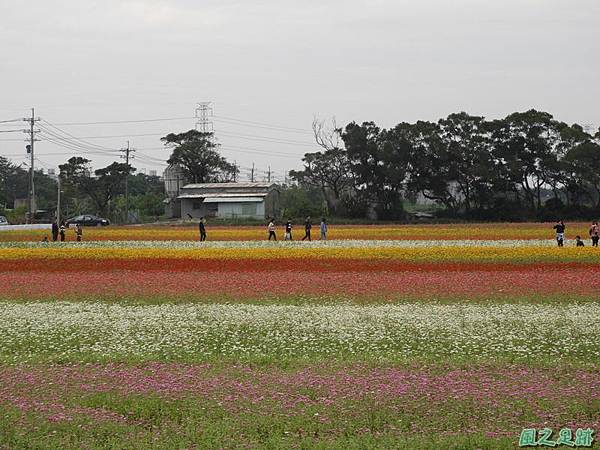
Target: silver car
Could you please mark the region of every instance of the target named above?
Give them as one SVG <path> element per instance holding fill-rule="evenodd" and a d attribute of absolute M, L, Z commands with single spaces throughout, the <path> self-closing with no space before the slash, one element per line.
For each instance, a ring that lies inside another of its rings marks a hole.
<path fill-rule="evenodd" d="M 0 216 L 0 226 L 7 225 L 9 225 L 8 221 L 5 216 Z"/>

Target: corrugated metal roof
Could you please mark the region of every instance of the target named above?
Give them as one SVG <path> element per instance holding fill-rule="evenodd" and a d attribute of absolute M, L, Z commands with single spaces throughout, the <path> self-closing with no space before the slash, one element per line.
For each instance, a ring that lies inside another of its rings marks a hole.
<path fill-rule="evenodd" d="M 274 183 L 262 182 L 240 182 L 238 183 L 209 183 L 189 184 L 185 185 L 182 189 L 225 189 L 238 188 L 242 189 L 257 188 L 268 188 L 275 185 Z"/>
<path fill-rule="evenodd" d="M 242 192 L 238 193 L 213 193 L 191 194 L 182 194 L 177 197 L 179 199 L 189 199 L 214 198 L 239 198 L 252 197 L 261 198 L 265 197 L 269 194 L 265 192 Z"/>

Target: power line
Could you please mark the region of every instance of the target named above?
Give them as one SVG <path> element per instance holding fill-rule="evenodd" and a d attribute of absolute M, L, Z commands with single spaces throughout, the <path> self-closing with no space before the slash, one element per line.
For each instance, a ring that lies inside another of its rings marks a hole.
<path fill-rule="evenodd" d="M 112 151 L 112 152 L 99 149 L 89 148 L 84 147 L 80 145 L 74 144 L 64 140 L 58 140 L 52 137 L 46 136 L 43 139 L 54 144 L 61 147 L 78 152 L 90 154 L 100 154 L 107 155 L 116 156 L 117 151 Z"/>
<path fill-rule="evenodd" d="M 194 117 L 175 117 L 171 118 L 144 119 L 134 120 L 127 120 L 107 121 L 85 122 L 70 122 L 56 123 L 56 125 L 67 126 L 93 125 L 112 124 L 140 123 L 155 122 L 167 121 L 190 120 L 196 119 Z"/>
<path fill-rule="evenodd" d="M 310 130 L 299 128 L 283 126 L 274 125 L 260 122 L 251 121 L 239 119 L 224 116 L 214 115 L 215 119 L 227 120 L 233 122 L 237 122 L 252 125 L 266 127 L 283 130 L 300 132 L 313 134 Z"/>
<path fill-rule="evenodd" d="M 81 142 L 86 145 L 92 147 L 94 147 L 102 149 L 113 150 L 106 147 L 103 147 L 93 143 L 88 142 L 79 137 L 75 136 L 72 134 L 66 131 L 61 129 L 49 122 L 44 120 L 44 122 L 54 129 L 58 132 L 63 134 L 71 138 Z"/>
<path fill-rule="evenodd" d="M 0 124 L 11 123 L 16 122 L 20 122 L 24 119 L 18 118 L 20 119 L 16 119 L 6 120 L 0 121 Z"/>
<path fill-rule="evenodd" d="M 218 131 L 220 135 L 239 138 L 247 140 L 258 141 L 263 141 L 265 142 L 283 144 L 315 148 L 317 144 L 313 144 L 306 142 L 298 141 L 276 138 L 266 137 L 255 135 L 251 135 L 234 133 L 223 131 Z"/>

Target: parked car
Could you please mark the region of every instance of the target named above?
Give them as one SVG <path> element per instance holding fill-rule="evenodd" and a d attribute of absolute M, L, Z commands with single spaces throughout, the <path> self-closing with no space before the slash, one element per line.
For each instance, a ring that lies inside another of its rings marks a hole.
<path fill-rule="evenodd" d="M 0 226 L 9 225 L 7 218 L 4 216 L 0 216 Z"/>
<path fill-rule="evenodd" d="M 68 226 L 79 224 L 83 226 L 106 226 L 110 224 L 110 222 L 108 219 L 102 218 L 92 215 L 81 215 L 69 219 L 65 221 L 65 225 Z"/>

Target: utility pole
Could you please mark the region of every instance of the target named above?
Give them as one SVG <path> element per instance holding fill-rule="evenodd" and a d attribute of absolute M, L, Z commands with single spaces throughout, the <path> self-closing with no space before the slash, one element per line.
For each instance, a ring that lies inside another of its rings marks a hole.
<path fill-rule="evenodd" d="M 129 212 L 128 189 L 128 178 L 130 173 L 130 169 L 129 160 L 134 158 L 134 156 L 129 154 L 136 151 L 134 150 L 136 149 L 130 148 L 130 142 L 128 139 L 127 143 L 127 147 L 120 150 L 122 152 L 126 154 L 121 156 L 122 159 L 125 159 L 127 167 L 127 174 L 125 180 L 125 223 L 129 223 Z"/>
<path fill-rule="evenodd" d="M 252 165 L 251 176 L 251 182 L 254 183 L 255 164 L 253 161 Z"/>
<path fill-rule="evenodd" d="M 33 107 L 31 110 L 31 118 L 24 118 L 24 122 L 29 122 L 29 130 L 22 130 L 29 135 L 29 144 L 26 146 L 27 152 L 30 156 L 30 167 L 28 197 L 28 214 L 27 223 L 33 223 L 35 219 L 36 206 L 35 199 L 34 172 L 34 141 L 36 143 L 35 134 L 40 131 L 34 129 L 35 122 L 39 121 L 41 119 L 35 117 L 35 112 Z"/>
<path fill-rule="evenodd" d="M 56 223 L 60 226 L 61 206 L 61 180 L 60 173 L 58 174 L 57 183 L 58 188 L 57 191 L 57 204 L 56 219 Z"/>
<path fill-rule="evenodd" d="M 234 169 L 233 176 L 233 182 L 237 182 L 237 160 L 234 160 L 234 164 L 233 165 Z"/>
<path fill-rule="evenodd" d="M 268 166 L 267 179 L 268 183 L 272 182 L 271 181 L 271 167 L 270 165 Z"/>

